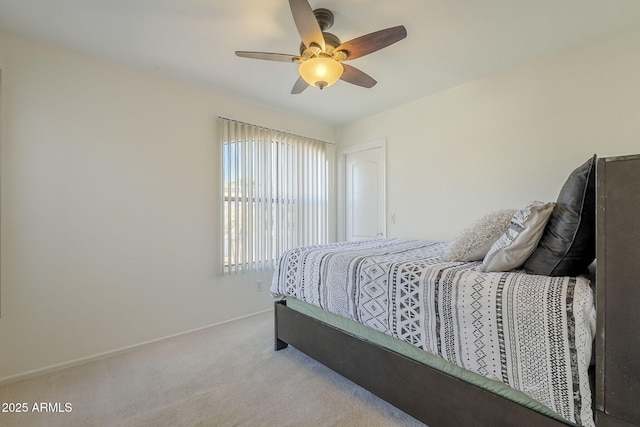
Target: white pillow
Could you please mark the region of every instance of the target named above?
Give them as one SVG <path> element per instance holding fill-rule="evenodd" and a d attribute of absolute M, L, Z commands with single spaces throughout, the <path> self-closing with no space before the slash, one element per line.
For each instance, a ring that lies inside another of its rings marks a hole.
<path fill-rule="evenodd" d="M 508 271 L 520 267 L 535 250 L 555 206 L 553 202 L 546 203 L 535 201 L 514 214 L 508 229 L 493 244 L 484 258 L 483 263 L 480 270 L 485 272 Z"/>
<path fill-rule="evenodd" d="M 517 210 L 515 209 L 503 209 L 485 215 L 478 220 L 471 226 L 464 230 L 448 248 L 446 252 L 442 257 L 442 261 L 450 261 L 465 262 L 478 261 L 483 259 L 495 241 L 508 229 L 511 219 Z"/>

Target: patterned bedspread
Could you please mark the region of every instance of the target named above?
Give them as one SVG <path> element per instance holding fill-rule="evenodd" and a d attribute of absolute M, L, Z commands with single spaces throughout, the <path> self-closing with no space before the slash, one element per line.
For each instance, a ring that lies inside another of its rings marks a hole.
<path fill-rule="evenodd" d="M 592 292 L 585 278 L 535 276 L 520 272 L 498 273 L 484 273 L 477 271 L 480 263 L 442 262 L 439 257 L 447 247 L 447 243 L 391 239 L 375 240 L 293 248 L 284 253 L 278 263 L 271 289 L 272 294 L 291 296 L 406 341 L 462 367 L 520 390 L 572 422 L 589 426 L 594 425 L 591 404 L 591 394 L 587 374 L 595 328 L 595 310 Z"/>

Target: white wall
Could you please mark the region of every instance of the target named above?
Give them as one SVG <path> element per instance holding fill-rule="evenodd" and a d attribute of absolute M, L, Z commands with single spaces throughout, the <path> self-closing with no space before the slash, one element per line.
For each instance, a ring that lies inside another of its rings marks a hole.
<path fill-rule="evenodd" d="M 387 201 L 388 217 L 395 213 L 396 223 L 388 225 L 388 236 L 437 240 L 451 240 L 464 228 L 484 213 L 507 207 L 520 207 L 532 200 L 555 200 L 564 181 L 571 171 L 594 154 L 605 156 L 640 153 L 640 28 L 553 55 L 416 101 L 338 128 L 339 149 L 387 137 Z M 430 70 L 425 70 L 426 80 Z"/>
<path fill-rule="evenodd" d="M 2 72 L 2 291 L 0 327 L 0 380 L 36 370 L 209 325 L 271 308 L 270 274 L 233 280 L 219 277 L 219 177 L 216 115 L 224 115 L 327 140 L 335 140 L 334 128 L 224 96 L 205 89 L 183 84 L 0 32 L 0 68 Z M 262 292 L 257 292 L 257 280 L 263 280 Z"/>

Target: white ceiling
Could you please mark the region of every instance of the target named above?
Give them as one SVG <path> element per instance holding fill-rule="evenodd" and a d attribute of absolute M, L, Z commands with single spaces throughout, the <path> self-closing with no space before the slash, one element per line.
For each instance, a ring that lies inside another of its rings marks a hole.
<path fill-rule="evenodd" d="M 409 37 L 391 46 L 349 63 L 375 78 L 379 84 L 368 90 L 341 81 L 323 91 L 311 87 L 299 95 L 289 95 L 297 76 L 297 65 L 235 57 L 234 50 L 246 50 L 298 54 L 300 40 L 286 0 L 0 0 L 0 28 L 181 80 L 202 85 L 229 94 L 334 125 L 339 125 L 478 78 L 505 68 L 630 27 L 640 25 L 640 0 L 626 0 L 309 0 L 312 8 L 327 8 L 335 13 L 335 25 L 329 30 L 345 41 L 377 30 L 404 24 Z"/>

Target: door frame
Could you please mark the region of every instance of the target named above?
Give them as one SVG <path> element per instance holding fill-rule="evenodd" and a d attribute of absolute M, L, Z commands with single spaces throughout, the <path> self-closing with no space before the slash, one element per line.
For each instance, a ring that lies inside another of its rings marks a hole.
<path fill-rule="evenodd" d="M 382 154 L 383 160 L 382 165 L 383 183 L 381 198 L 384 211 L 382 229 L 383 237 L 387 236 L 387 216 L 386 189 L 387 185 L 386 174 L 386 138 L 382 138 L 366 143 L 342 149 L 338 152 L 337 178 L 337 210 L 338 214 L 337 223 L 337 236 L 339 241 L 346 241 L 346 155 L 356 153 L 373 149 L 382 148 Z"/>

